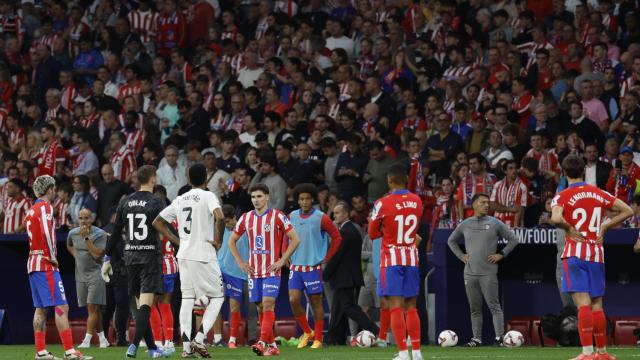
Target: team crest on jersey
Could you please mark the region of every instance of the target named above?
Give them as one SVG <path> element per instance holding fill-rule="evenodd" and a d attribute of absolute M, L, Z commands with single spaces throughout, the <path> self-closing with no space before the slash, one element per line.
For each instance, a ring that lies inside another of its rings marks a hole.
<path fill-rule="evenodd" d="M 264 226 L 264 230 L 267 232 L 271 231 L 271 226 L 270 224 L 267 224 Z"/>
<path fill-rule="evenodd" d="M 486 230 L 489 230 L 490 226 L 489 224 L 486 224 L 485 227 Z"/>

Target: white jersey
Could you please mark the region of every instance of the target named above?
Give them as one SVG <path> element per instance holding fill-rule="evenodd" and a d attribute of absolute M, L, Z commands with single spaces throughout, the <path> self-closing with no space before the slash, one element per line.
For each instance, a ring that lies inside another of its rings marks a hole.
<path fill-rule="evenodd" d="M 160 213 L 160 216 L 168 222 L 177 221 L 180 244 L 176 257 L 182 259 L 203 262 L 210 262 L 217 259 L 216 252 L 212 244 L 215 226 L 214 211 L 220 208 L 220 203 L 216 195 L 211 192 L 200 189 L 192 189 L 186 193 L 175 198 L 171 204 Z"/>

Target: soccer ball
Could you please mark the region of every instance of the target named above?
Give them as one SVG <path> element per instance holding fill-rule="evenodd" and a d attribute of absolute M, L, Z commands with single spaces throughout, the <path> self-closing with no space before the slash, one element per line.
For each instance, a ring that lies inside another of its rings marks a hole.
<path fill-rule="evenodd" d="M 375 342 L 376 340 L 376 336 L 371 332 L 367 330 L 363 330 L 356 335 L 356 343 L 358 347 L 363 348 L 371 347 Z"/>
<path fill-rule="evenodd" d="M 524 344 L 524 339 L 523 335 L 519 332 L 514 330 L 511 330 L 504 335 L 503 341 L 505 346 L 510 348 L 523 346 L 522 345 Z"/>
<path fill-rule="evenodd" d="M 437 340 L 439 345 L 442 347 L 453 347 L 457 345 L 458 341 L 458 337 L 456 333 L 454 331 L 450 330 L 443 330 L 439 335 Z"/>

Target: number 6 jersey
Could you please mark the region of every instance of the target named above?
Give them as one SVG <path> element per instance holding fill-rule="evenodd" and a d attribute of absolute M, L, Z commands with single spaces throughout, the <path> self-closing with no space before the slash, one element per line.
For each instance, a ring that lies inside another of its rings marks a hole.
<path fill-rule="evenodd" d="M 563 216 L 566 222 L 577 230 L 587 240 L 583 242 L 577 242 L 566 235 L 566 244 L 562 256 L 564 258 L 576 257 L 586 261 L 604 263 L 604 252 L 602 244 L 597 244 L 597 241 L 606 210 L 611 209 L 616 199 L 616 198 L 609 193 L 597 187 L 588 184 L 584 182 L 580 182 L 571 185 L 566 189 L 557 194 L 552 200 L 551 207 L 561 207 L 563 210 Z"/>
<path fill-rule="evenodd" d="M 180 244 L 176 257 L 180 259 L 203 262 L 217 261 L 216 251 L 212 244 L 214 237 L 215 224 L 214 211 L 221 207 L 217 197 L 214 193 L 197 188 L 194 188 L 182 195 L 175 198 L 171 204 L 160 213 L 161 217 L 170 223 L 176 220 Z"/>
<path fill-rule="evenodd" d="M 114 228 L 122 229 L 121 237 L 125 240 L 124 255 L 124 259 L 125 265 L 146 264 L 155 262 L 160 263 L 162 258 L 162 248 L 159 236 L 152 224 L 153 222 L 165 205 L 162 200 L 151 193 L 146 191 L 138 191 L 123 198 L 120 202 L 116 212 L 116 216 Z M 107 249 L 108 255 L 111 249 Z"/>
<path fill-rule="evenodd" d="M 417 233 L 422 213 L 423 206 L 420 197 L 406 190 L 398 190 L 378 200 L 374 205 L 368 229 L 369 237 L 374 239 L 382 236 L 380 266 L 384 268 L 392 266 L 418 266 Z"/>

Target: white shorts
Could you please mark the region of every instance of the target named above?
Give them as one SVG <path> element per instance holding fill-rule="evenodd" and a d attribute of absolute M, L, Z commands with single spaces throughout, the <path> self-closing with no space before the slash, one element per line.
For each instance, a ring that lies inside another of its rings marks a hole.
<path fill-rule="evenodd" d="M 178 259 L 182 297 L 198 299 L 205 295 L 211 298 L 218 298 L 224 296 L 223 289 L 223 281 L 220 268 L 217 259 L 210 262 L 204 262 L 182 259 Z"/>

